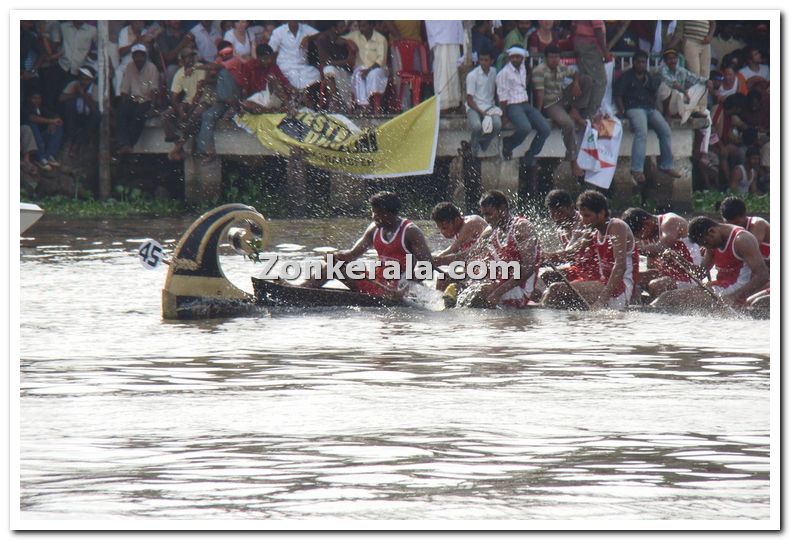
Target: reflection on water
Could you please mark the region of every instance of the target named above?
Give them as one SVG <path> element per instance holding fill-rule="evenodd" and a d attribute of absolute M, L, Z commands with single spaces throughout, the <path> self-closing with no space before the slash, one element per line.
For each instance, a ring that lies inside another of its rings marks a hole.
<path fill-rule="evenodd" d="M 651 314 L 477 311 L 473 310 L 370 309 L 264 310 L 254 316 L 195 322 L 162 322 L 159 303 L 165 270 L 145 271 L 133 256 L 140 239 L 153 236 L 171 249 L 191 220 L 62 225 L 45 217 L 22 243 L 21 279 L 20 444 L 22 518 L 477 519 L 767 519 L 769 514 L 769 327 L 767 321 L 721 320 Z M 364 224 L 360 219 L 272 223 L 273 247 L 285 258 L 318 257 L 315 247 L 351 245 Z M 256 267 L 231 254 L 223 259 L 226 272 L 242 288 Z M 437 233 L 426 227 L 432 247 L 443 244 Z"/>

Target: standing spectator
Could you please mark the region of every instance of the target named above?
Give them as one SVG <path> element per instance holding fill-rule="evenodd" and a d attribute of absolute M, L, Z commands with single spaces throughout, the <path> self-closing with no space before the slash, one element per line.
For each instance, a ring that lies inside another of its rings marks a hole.
<path fill-rule="evenodd" d="M 546 48 L 550 46 L 559 46 L 561 37 L 559 30 L 555 28 L 555 20 L 538 20 L 538 29 L 529 36 L 528 41 L 529 51 L 531 55 L 543 53 Z"/>
<path fill-rule="evenodd" d="M 506 33 L 503 42 L 503 48 L 496 61 L 495 66 L 498 72 L 508 63 L 508 57 L 507 50 L 514 46 L 527 49 L 529 38 L 532 34 L 530 32 L 532 28 L 532 21 L 526 20 L 520 20 L 515 23 L 513 29 Z"/>
<path fill-rule="evenodd" d="M 660 149 L 659 168 L 665 173 L 674 178 L 682 176 L 673 167 L 673 161 L 670 126 L 656 107 L 658 90 L 661 83 L 660 77 L 647 71 L 648 54 L 641 50 L 633 56 L 633 67 L 625 72 L 615 85 L 614 96 L 619 116 L 626 116 L 634 133 L 631 155 L 631 174 L 636 183 L 641 184 L 645 182 L 644 168 L 647 134 L 649 128 L 654 129 L 658 137 Z"/>
<path fill-rule="evenodd" d="M 469 72 L 466 78 L 466 107 L 468 123 L 471 130 L 471 146 L 473 155 L 477 155 L 478 150 L 485 151 L 493 139 L 498 138 L 501 130 L 501 121 L 502 111 L 495 106 L 496 72 L 492 67 L 493 53 L 489 48 L 479 51 L 479 65 Z M 484 120 L 488 127 L 484 129 Z"/>
<path fill-rule="evenodd" d="M 89 67 L 82 67 L 78 73 L 78 79 L 68 83 L 62 92 L 59 99 L 64 120 L 64 130 L 65 138 L 70 144 L 70 156 L 75 153 L 78 145 L 86 146 L 92 143 L 98 133 L 101 117 L 97 104 L 98 98 L 98 86 L 96 82 L 96 75 L 93 69 Z"/>
<path fill-rule="evenodd" d="M 158 36 L 155 41 L 155 50 L 157 55 L 157 59 L 163 64 L 161 68 L 165 76 L 167 85 L 171 85 L 175 73 L 180 69 L 179 61 L 181 51 L 194 45 L 194 35 L 183 30 L 181 26 L 181 21 L 175 20 L 163 21 L 163 30 Z"/>
<path fill-rule="evenodd" d="M 486 20 L 484 21 L 475 21 L 472 31 L 471 38 L 473 55 L 474 53 L 476 60 L 481 50 L 492 50 L 495 48 L 493 38 L 493 28 L 491 20 Z"/>
<path fill-rule="evenodd" d="M 663 55 L 664 62 L 658 70 L 662 80 L 658 93 L 658 99 L 662 101 L 663 111 L 666 117 L 679 115 L 682 124 L 686 122 L 690 116 L 704 117 L 707 103 L 706 95 L 707 89 L 714 87 L 711 81 L 678 66 L 678 55 L 674 49 L 666 49 Z"/>
<path fill-rule="evenodd" d="M 301 91 L 306 91 L 310 87 L 320 82 L 320 74 L 317 68 L 307 63 L 307 50 L 308 44 L 312 37 L 317 35 L 318 31 L 311 26 L 292 20 L 276 28 L 272 34 L 269 45 L 277 55 L 277 65 L 289 80 L 290 84 Z"/>
<path fill-rule="evenodd" d="M 251 56 L 255 59 L 255 41 L 252 33 L 249 28 L 249 21 L 233 21 L 233 28 L 225 32 L 224 39 L 232 44 L 234 51 L 234 55 L 239 56 Z"/>
<path fill-rule="evenodd" d="M 588 105 L 580 114 L 587 119 L 591 119 L 600 107 L 606 91 L 607 77 L 604 65 L 605 59 L 609 60 L 611 56 L 607 49 L 605 25 L 603 20 L 578 20 L 573 22 L 574 46 L 581 74 L 589 76 L 592 82 L 590 99 Z"/>
<path fill-rule="evenodd" d="M 680 20 L 677 24 L 674 37 L 670 44 L 670 48 L 675 48 L 677 44 L 683 41 L 683 52 L 686 64 L 686 69 L 704 79 L 708 79 L 710 70 L 711 56 L 711 44 L 716 28 L 716 22 L 704 20 Z"/>
<path fill-rule="evenodd" d="M 329 31 L 316 40 L 319 56 L 319 60 L 325 80 L 328 97 L 326 103 L 327 109 L 336 113 L 340 110 L 349 111 L 352 106 L 352 96 L 351 75 L 355 62 L 355 55 L 353 46 L 341 36 L 347 31 L 347 25 L 345 21 L 336 21 Z"/>
<path fill-rule="evenodd" d="M 586 125 L 579 113 L 578 109 L 587 107 L 587 101 L 590 97 L 590 78 L 576 71 L 572 72 L 568 66 L 560 64 L 560 50 L 557 46 L 551 45 L 544 49 L 545 61 L 533 70 L 532 79 L 536 109 L 540 111 L 561 128 L 564 143 L 566 150 L 565 158 L 570 164 L 572 172 L 575 177 L 583 176 L 584 172 L 576 163 L 578 150 L 575 124 L 580 127 Z M 564 89 L 564 83 L 567 79 L 571 81 Z"/>
<path fill-rule="evenodd" d="M 124 75 L 120 87 L 121 102 L 117 111 L 116 136 L 119 147 L 118 154 L 129 154 L 142 133 L 145 121 L 152 107 L 152 103 L 157 100 L 159 92 L 159 73 L 156 67 L 148 59 L 146 47 L 141 42 L 131 46 L 132 61 L 124 71 Z"/>
<path fill-rule="evenodd" d="M 190 31 L 193 37 L 200 61 L 209 63 L 214 62 L 217 52 L 217 45 L 222 38 L 217 21 L 205 20 L 193 27 Z"/>
<path fill-rule="evenodd" d="M 751 89 L 753 84 L 757 81 L 769 81 L 770 73 L 768 64 L 762 64 L 762 52 L 756 47 L 752 47 L 748 49 L 745 66 L 738 72 L 745 78 L 748 89 Z"/>
<path fill-rule="evenodd" d="M 43 94 L 44 104 L 49 108 L 55 109 L 58 99 L 58 95 L 66 76 L 59 64 L 59 59 L 64 53 L 61 44 L 61 24 L 57 21 L 37 21 L 36 33 L 39 40 L 39 46 L 40 56 L 38 60 L 37 72 Z"/>
<path fill-rule="evenodd" d="M 374 98 L 374 112 L 378 112 L 378 101 L 386 89 L 388 78 L 388 73 L 386 65 L 387 53 L 387 42 L 382 34 L 374 30 L 372 21 L 359 21 L 358 26 L 359 30 L 353 31 L 343 36 L 343 38 L 353 44 L 356 57 L 354 70 L 352 76 L 352 84 L 353 92 L 357 105 L 364 107 L 369 106 L 369 99 L 378 94 L 379 98 Z"/>
<path fill-rule="evenodd" d="M 549 125 L 540 112 L 530 105 L 526 88 L 527 80 L 527 71 L 524 64 L 524 60 L 527 53 L 523 48 L 513 47 L 507 51 L 509 56 L 509 62 L 497 75 L 496 81 L 497 93 L 501 107 L 505 107 L 505 112 L 510 122 L 514 125 L 515 131 L 511 136 L 503 139 L 503 147 L 502 152 L 504 160 L 510 160 L 513 155 L 513 150 L 523 142 L 531 130 L 535 129 L 536 134 L 525 156 L 524 161 L 528 166 L 532 166 L 536 155 L 540 152 L 550 132 Z"/>
<path fill-rule="evenodd" d="M 448 111 L 461 106 L 461 87 L 457 65 L 457 61 L 461 55 L 461 48 L 464 41 L 464 32 L 461 20 L 443 20 L 441 21 L 425 21 L 429 49 L 432 53 L 433 82 L 435 91 L 435 95 L 439 96 L 441 111 Z"/>
<path fill-rule="evenodd" d="M 733 24 L 726 21 L 718 23 L 715 35 L 711 42 L 711 49 L 712 57 L 721 61 L 729 54 L 746 46 L 746 43 L 738 38 L 735 34 Z"/>
<path fill-rule="evenodd" d="M 63 120 L 53 112 L 43 107 L 42 102 L 42 92 L 36 89 L 32 89 L 21 112 L 22 123 L 28 126 L 32 132 L 38 149 L 36 165 L 44 171 L 51 171 L 53 167 L 59 167 L 60 163 L 55 158 L 61 147 L 63 135 Z"/>
<path fill-rule="evenodd" d="M 83 21 L 72 21 L 61 23 L 61 30 L 63 53 L 59 59 L 59 65 L 65 74 L 76 75 L 79 69 L 85 62 L 91 49 L 96 43 L 96 35 L 97 31 L 95 27 L 87 24 Z"/>

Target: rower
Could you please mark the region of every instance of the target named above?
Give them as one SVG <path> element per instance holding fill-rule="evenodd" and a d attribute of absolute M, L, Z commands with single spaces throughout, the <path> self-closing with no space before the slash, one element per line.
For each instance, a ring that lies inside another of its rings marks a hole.
<path fill-rule="evenodd" d="M 463 216 L 461 212 L 452 202 L 441 202 L 433 208 L 431 216 L 443 237 L 454 240 L 449 247 L 433 255 L 433 260 L 436 265 L 445 265 L 453 261 L 463 259 L 467 252 L 476 242 L 488 225 L 486 221 L 480 216 L 475 214 Z"/>
<path fill-rule="evenodd" d="M 592 310 L 607 308 L 623 310 L 630 300 L 636 283 L 639 266 L 639 255 L 635 247 L 634 237 L 628 226 L 621 220 L 610 216 L 607 198 L 602 194 L 594 190 L 588 190 L 579 195 L 576 203 L 584 225 L 594 228 L 596 234 L 593 242 L 599 271 L 596 279 L 578 279 L 570 284 L 556 283 L 551 285 L 543 301 L 544 305 L 565 307 L 578 305 L 578 295 L 583 297 Z M 569 291 L 570 286 L 575 290 Z"/>
<path fill-rule="evenodd" d="M 443 237 L 454 240 L 450 246 L 439 252 L 432 255 L 435 266 L 447 265 L 453 262 L 466 260 L 470 250 L 476 243 L 488 226 L 485 220 L 480 216 L 475 214 L 463 216 L 459 208 L 450 202 L 440 202 L 433 208 L 431 216 Z M 452 281 L 448 279 L 437 279 L 437 289 L 443 291 Z"/>
<path fill-rule="evenodd" d="M 675 289 L 684 289 L 696 286 L 691 277 L 666 250 L 673 252 L 691 265 L 700 266 L 702 259 L 699 246 L 688 239 L 688 222 L 677 214 L 670 212 L 664 214 L 654 215 L 640 208 L 630 208 L 623 213 L 622 219 L 630 228 L 637 241 L 637 248 L 640 253 L 648 257 L 649 265 L 648 271 L 639 273 L 639 284 L 647 288 L 652 298 L 656 298 L 663 292 Z"/>
<path fill-rule="evenodd" d="M 542 262 L 550 264 L 572 263 L 567 268 L 560 270 L 568 281 L 573 281 L 581 279 L 594 280 L 598 278 L 598 266 L 592 242 L 592 230 L 587 228 L 583 225 L 581 216 L 574 206 L 574 202 L 568 191 L 561 189 L 554 189 L 547 194 L 544 202 L 551 219 L 555 223 L 557 235 L 561 245 L 561 250 L 554 252 L 542 252 Z M 542 272 L 541 279 L 547 284 L 563 281 L 562 277 L 555 275 L 555 270 Z"/>
<path fill-rule="evenodd" d="M 755 236 L 740 226 L 719 223 L 709 218 L 700 216 L 692 219 L 689 223 L 689 237 L 691 241 L 707 249 L 702 264 L 706 271 L 716 268 L 716 279 L 711 284 L 713 290 L 725 304 L 732 306 L 746 306 L 748 298 L 768 287 L 769 273 L 759 248 L 759 244 Z M 706 308 L 714 307 L 714 298 L 701 287 L 695 289 L 673 290 L 664 293 L 651 304 L 661 307 L 679 307 L 688 306 Z"/>
<path fill-rule="evenodd" d="M 509 271 L 507 275 L 500 273 L 494 280 L 483 286 L 481 294 L 489 306 L 522 308 L 527 305 L 537 282 L 538 266 L 540 259 L 540 247 L 538 239 L 532 227 L 526 218 L 519 216 L 511 216 L 508 199 L 502 191 L 492 190 L 485 193 L 479 201 L 481 215 L 492 229 L 486 240 L 486 260 L 507 263 L 514 262 L 519 264 L 519 274 Z"/>
<path fill-rule="evenodd" d="M 727 223 L 741 227 L 745 229 L 755 236 L 759 243 L 759 248 L 765 260 L 767 260 L 767 267 L 770 254 L 770 225 L 768 221 L 762 218 L 755 216 L 747 216 L 745 202 L 737 196 L 732 196 L 723 200 L 720 205 L 720 212 L 723 219 Z"/>
<path fill-rule="evenodd" d="M 401 276 L 396 278 L 386 278 L 386 269 L 383 264 L 376 267 L 374 280 L 364 279 L 353 279 L 348 276 L 344 266 L 339 273 L 345 276 L 340 280 L 351 290 L 371 295 L 392 298 L 401 298 L 406 291 L 398 286 L 407 268 L 407 255 L 412 254 L 413 265 L 421 261 L 432 263 L 432 257 L 421 229 L 409 220 L 399 216 L 401 201 L 395 193 L 383 191 L 374 195 L 369 200 L 372 211 L 372 222 L 351 249 L 339 251 L 332 254 L 335 261 L 350 262 L 357 259 L 373 246 L 381 262 L 394 261 L 398 263 Z M 317 280 L 309 280 L 303 285 L 307 287 L 321 287 L 328 279 L 326 262 L 322 269 L 322 276 Z"/>

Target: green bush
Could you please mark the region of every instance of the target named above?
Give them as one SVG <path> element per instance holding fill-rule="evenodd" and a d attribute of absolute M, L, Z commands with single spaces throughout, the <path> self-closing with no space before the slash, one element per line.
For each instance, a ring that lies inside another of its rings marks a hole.
<path fill-rule="evenodd" d="M 693 207 L 695 211 L 707 213 L 718 213 L 719 203 L 727 197 L 733 195 L 738 195 L 737 193 L 729 191 L 728 192 L 712 191 L 697 191 L 693 193 Z M 766 215 L 770 213 L 770 199 L 768 194 L 764 195 L 757 195 L 748 193 L 741 197 L 745 202 L 748 214 L 761 214 Z"/>

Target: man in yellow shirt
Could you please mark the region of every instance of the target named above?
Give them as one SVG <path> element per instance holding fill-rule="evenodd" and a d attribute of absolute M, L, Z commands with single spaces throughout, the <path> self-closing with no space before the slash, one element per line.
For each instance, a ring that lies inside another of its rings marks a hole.
<path fill-rule="evenodd" d="M 162 114 L 166 142 L 173 142 L 178 139 L 177 130 L 177 124 L 184 124 L 198 105 L 193 101 L 198 91 L 199 83 L 206 77 L 206 71 L 194 68 L 198 54 L 196 50 L 186 47 L 181 50 L 179 55 L 182 66 L 175 72 L 171 86 L 171 98 L 172 106 Z"/>
<path fill-rule="evenodd" d="M 387 62 L 387 41 L 382 34 L 374 30 L 372 21 L 358 21 L 359 30 L 353 31 L 342 37 L 354 45 L 356 56 L 355 67 L 352 76 L 352 87 L 356 103 L 360 106 L 365 107 L 369 106 L 369 99 L 374 96 L 383 94 L 386 88 L 388 79 Z"/>

